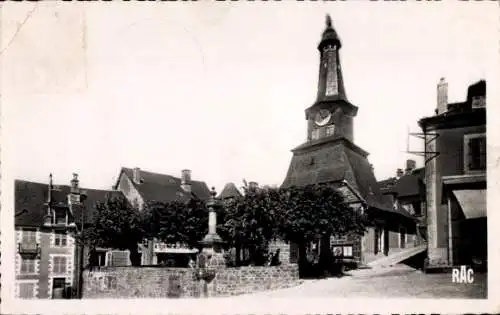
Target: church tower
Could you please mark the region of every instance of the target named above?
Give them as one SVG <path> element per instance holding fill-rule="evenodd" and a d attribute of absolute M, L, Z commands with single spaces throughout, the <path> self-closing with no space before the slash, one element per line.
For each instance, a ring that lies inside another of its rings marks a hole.
<path fill-rule="evenodd" d="M 327 15 L 325 28 L 318 46 L 320 60 L 316 102 L 305 110 L 307 125 L 307 141 L 292 150 L 293 156 L 285 179 L 281 187 L 300 186 L 322 183 L 329 183 L 349 186 L 353 196 L 357 196 L 358 201 L 367 205 L 382 205 L 383 201 L 372 168 L 367 159 L 368 153 L 354 144 L 353 123 L 359 109 L 348 101 L 344 85 L 340 57 L 341 41 L 332 24 L 331 18 Z"/>
<path fill-rule="evenodd" d="M 342 46 L 339 38 L 333 27 L 330 16 L 327 16 L 325 29 L 318 47 L 320 57 L 319 74 L 316 102 L 312 106 L 306 110 L 306 118 L 308 122 L 308 140 L 317 140 L 329 136 L 343 137 L 352 142 L 353 140 L 353 118 L 357 113 L 357 107 L 349 103 L 346 94 L 343 79 L 339 52 Z"/>

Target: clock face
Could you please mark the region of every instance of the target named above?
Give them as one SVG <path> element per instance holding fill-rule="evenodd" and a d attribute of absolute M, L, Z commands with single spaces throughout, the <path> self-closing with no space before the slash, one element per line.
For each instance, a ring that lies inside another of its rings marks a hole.
<path fill-rule="evenodd" d="M 319 110 L 315 116 L 315 123 L 319 126 L 323 126 L 327 124 L 330 121 L 331 117 L 331 112 L 325 109 L 321 109 L 320 112 Z"/>

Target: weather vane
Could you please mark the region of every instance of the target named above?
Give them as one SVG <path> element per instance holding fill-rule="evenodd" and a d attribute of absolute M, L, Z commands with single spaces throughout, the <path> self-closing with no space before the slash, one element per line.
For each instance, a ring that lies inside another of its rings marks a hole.
<path fill-rule="evenodd" d="M 332 26 L 332 22 L 331 18 L 329 14 L 327 14 L 326 17 L 326 24 L 327 28 L 331 28 Z"/>

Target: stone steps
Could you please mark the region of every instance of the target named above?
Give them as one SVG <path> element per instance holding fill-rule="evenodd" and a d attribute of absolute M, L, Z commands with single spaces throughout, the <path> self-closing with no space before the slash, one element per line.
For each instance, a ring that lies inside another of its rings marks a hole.
<path fill-rule="evenodd" d="M 393 254 L 373 261 L 367 264 L 373 268 L 374 267 L 385 267 L 394 265 L 423 252 L 428 248 L 425 244 L 421 245 L 415 247 L 409 248 Z"/>

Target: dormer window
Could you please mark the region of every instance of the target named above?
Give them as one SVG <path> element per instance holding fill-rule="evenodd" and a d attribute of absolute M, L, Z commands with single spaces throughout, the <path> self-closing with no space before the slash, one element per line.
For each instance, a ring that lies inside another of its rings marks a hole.
<path fill-rule="evenodd" d="M 69 194 L 68 197 L 69 203 L 72 205 L 76 205 L 80 204 L 80 195 L 78 194 Z"/>
<path fill-rule="evenodd" d="M 54 223 L 57 225 L 66 225 L 67 223 L 67 213 L 66 209 L 55 209 L 54 212 Z"/>
<path fill-rule="evenodd" d="M 485 97 L 483 96 L 476 96 L 472 97 L 472 109 L 483 108 L 487 107 L 486 106 Z"/>

